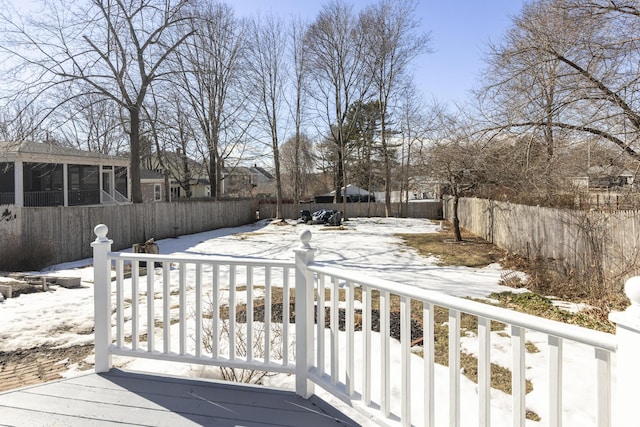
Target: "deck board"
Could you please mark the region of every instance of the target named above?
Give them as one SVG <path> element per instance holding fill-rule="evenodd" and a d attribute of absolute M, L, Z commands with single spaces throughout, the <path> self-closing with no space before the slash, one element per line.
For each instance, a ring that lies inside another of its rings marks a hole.
<path fill-rule="evenodd" d="M 120 371 L 115 369 L 105 374 L 91 374 L 0 393 L 0 425 L 131 425 L 167 426 L 200 425 L 230 426 L 239 424 L 247 426 L 296 426 L 303 425 L 326 426 L 356 426 L 356 422 L 317 397 L 306 400 L 288 391 L 244 385 Z"/>

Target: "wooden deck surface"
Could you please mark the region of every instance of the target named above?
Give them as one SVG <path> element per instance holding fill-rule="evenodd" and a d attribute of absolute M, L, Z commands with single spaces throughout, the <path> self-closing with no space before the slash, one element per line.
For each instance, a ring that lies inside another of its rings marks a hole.
<path fill-rule="evenodd" d="M 156 426 L 292 426 L 356 426 L 356 422 L 316 396 L 306 401 L 292 392 L 244 385 L 128 372 L 113 369 L 107 374 L 91 374 L 0 393 L 0 426 L 92 426 L 123 425 Z"/>

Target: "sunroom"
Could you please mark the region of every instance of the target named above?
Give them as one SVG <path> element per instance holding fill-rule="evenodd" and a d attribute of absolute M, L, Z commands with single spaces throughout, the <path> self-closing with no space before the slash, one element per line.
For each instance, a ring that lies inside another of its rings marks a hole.
<path fill-rule="evenodd" d="M 64 206 L 74 206 L 127 203 L 129 199 L 128 158 L 117 157 L 94 152 L 89 152 L 47 143 L 27 142 L 0 142 L 0 204 L 8 204 L 29 207 Z"/>

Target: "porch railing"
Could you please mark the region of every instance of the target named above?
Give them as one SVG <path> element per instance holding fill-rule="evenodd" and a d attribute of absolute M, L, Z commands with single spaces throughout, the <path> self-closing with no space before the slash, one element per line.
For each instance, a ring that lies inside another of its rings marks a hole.
<path fill-rule="evenodd" d="M 61 190 L 52 190 L 48 191 L 24 191 L 24 206 L 29 207 L 63 206 L 64 204 L 64 192 Z"/>
<path fill-rule="evenodd" d="M 563 421 L 564 368 L 567 364 L 563 350 L 567 342 L 578 343 L 591 349 L 586 361 L 593 366 L 593 406 L 596 410 L 595 426 L 625 426 L 635 413 L 634 390 L 640 376 L 636 361 L 640 353 L 640 278 L 629 279 L 625 288 L 633 303 L 629 310 L 611 315 L 617 326 L 616 336 L 393 282 L 367 277 L 315 261 L 309 230 L 300 234 L 301 243 L 292 261 L 200 255 L 154 255 L 111 252 L 106 226 L 98 224 L 94 243 L 96 372 L 110 370 L 112 354 L 211 365 L 255 371 L 283 372 L 296 375 L 296 392 L 305 398 L 311 396 L 318 385 L 381 424 L 436 426 L 436 411 L 443 397 L 438 395 L 435 348 L 442 338 L 434 335 L 436 311 L 440 319 L 444 309 L 448 332 L 448 369 L 445 402 L 449 426 L 461 425 L 461 316 L 475 318 L 477 342 L 477 410 L 479 426 L 494 426 L 491 385 L 493 326 L 499 322 L 511 348 L 511 418 L 507 425 L 524 426 L 527 409 L 527 336 L 533 333 L 546 335 L 547 379 L 545 425 L 560 426 Z M 617 405 L 612 407 L 612 380 L 616 377 Z M 412 347 L 420 343 L 422 359 L 418 365 Z"/>
<path fill-rule="evenodd" d="M 131 203 L 127 198 L 117 191 L 115 189 L 113 196 L 107 192 L 103 190 L 100 191 L 102 202 L 102 204 L 113 204 L 122 205 Z"/>
<path fill-rule="evenodd" d="M 78 206 L 87 205 L 100 204 L 100 189 L 94 190 L 68 190 L 68 206 Z"/>
<path fill-rule="evenodd" d="M 14 204 L 15 202 L 15 193 L 13 192 L 0 192 L 0 205 L 10 204 Z"/>

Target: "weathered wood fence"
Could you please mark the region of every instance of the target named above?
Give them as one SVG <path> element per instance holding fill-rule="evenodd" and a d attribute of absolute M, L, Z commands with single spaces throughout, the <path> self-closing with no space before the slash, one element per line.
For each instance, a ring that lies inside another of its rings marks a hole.
<path fill-rule="evenodd" d="M 93 239 L 93 227 L 98 223 L 107 224 L 113 232 L 110 237 L 113 241 L 114 250 L 130 247 L 135 243 L 141 243 L 151 238 L 158 239 L 167 238 L 221 228 L 243 225 L 255 221 L 255 202 L 251 200 L 218 202 L 202 201 L 171 203 L 159 203 L 78 207 L 43 207 L 37 208 L 17 207 L 12 205 L 0 206 L 0 244 L 21 247 L 20 243 L 26 239 L 37 239 L 50 244 L 55 255 L 54 263 L 59 263 L 91 257 L 90 243 Z"/>
<path fill-rule="evenodd" d="M 114 251 L 130 247 L 135 243 L 142 243 L 150 238 L 161 239 L 227 227 L 233 227 L 254 222 L 258 218 L 271 218 L 275 216 L 276 206 L 270 203 L 258 203 L 254 200 L 228 201 L 215 202 L 198 200 L 175 203 L 155 203 L 119 205 L 63 207 L 18 207 L 11 205 L 0 205 L 0 245 L 17 249 L 49 246 L 54 256 L 52 263 L 60 263 L 91 257 L 88 243 L 92 240 L 94 224 L 104 223 L 114 231 L 111 237 Z M 401 205 L 397 203 L 393 205 L 394 216 L 402 216 L 437 219 L 442 217 L 442 204 L 439 200 L 409 204 L 408 212 L 401 211 Z M 385 216 L 384 203 L 348 203 L 347 214 L 352 217 L 365 216 Z M 300 204 L 298 209 L 306 209 L 312 212 L 321 209 L 343 210 L 342 204 Z M 283 209 L 285 218 L 295 219 L 299 217 L 299 212 L 294 210 L 294 204 L 284 204 Z M 24 244 L 38 240 L 40 245 Z"/>
<path fill-rule="evenodd" d="M 392 203 L 392 216 L 398 217 L 441 219 L 443 214 L 442 207 L 442 202 L 439 200 L 428 200 L 430 201 L 413 202 L 408 204 Z M 347 203 L 346 208 L 345 217 L 385 217 L 385 203 Z M 343 211 L 344 205 L 331 203 L 300 203 L 296 211 L 295 205 L 286 202 L 282 207 L 282 217 L 290 219 L 296 219 L 300 217 L 300 210 L 308 210 L 312 213 L 321 209 L 327 209 Z M 260 202 L 259 207 L 259 218 L 272 218 L 276 216 L 276 207 L 275 203 L 265 202 Z"/>
<path fill-rule="evenodd" d="M 595 211 L 578 211 L 521 205 L 482 199 L 464 198 L 460 200 L 459 213 L 461 227 L 511 252 L 530 257 L 540 257 L 556 262 L 560 268 L 587 270 L 596 264 L 601 266 L 605 277 L 618 279 L 632 276 L 640 273 L 640 211 L 628 211 L 603 212 Z M 444 216 L 451 221 L 453 204 L 451 199 L 444 202 Z"/>

